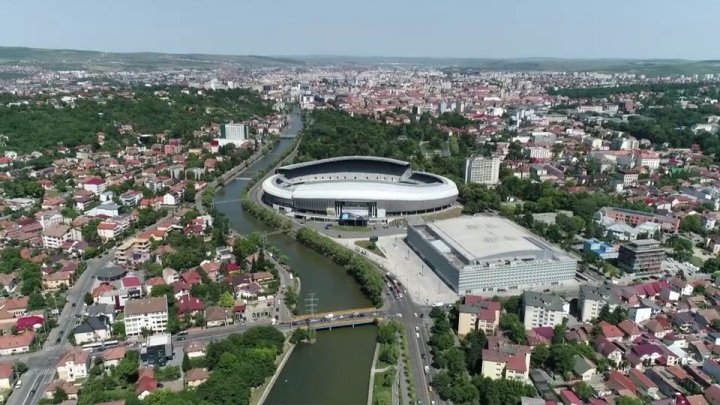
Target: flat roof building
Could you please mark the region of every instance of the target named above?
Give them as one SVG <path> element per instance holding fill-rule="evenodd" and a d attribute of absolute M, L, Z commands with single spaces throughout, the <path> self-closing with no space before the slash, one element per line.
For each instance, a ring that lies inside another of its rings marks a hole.
<path fill-rule="evenodd" d="M 618 254 L 618 263 L 621 270 L 630 273 L 653 274 L 662 272 L 662 262 L 665 257 L 665 252 L 661 246 L 659 241 L 652 239 L 644 239 L 627 242 L 621 245 Z"/>
<path fill-rule="evenodd" d="M 465 183 L 476 183 L 488 185 L 496 185 L 499 180 L 500 159 L 497 157 L 490 157 L 478 156 L 476 157 L 467 158 L 465 164 Z"/>
<path fill-rule="evenodd" d="M 461 217 L 408 227 L 407 242 L 419 256 L 428 263 L 441 279 L 458 293 L 468 293 L 486 291 L 515 290 L 525 286 L 548 285 L 557 285 L 574 279 L 577 261 L 564 252 L 507 219 L 495 216 Z"/>

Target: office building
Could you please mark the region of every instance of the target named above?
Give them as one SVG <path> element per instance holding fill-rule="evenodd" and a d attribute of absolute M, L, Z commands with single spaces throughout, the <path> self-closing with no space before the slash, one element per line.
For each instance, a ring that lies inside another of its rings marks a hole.
<path fill-rule="evenodd" d="M 141 334 L 144 328 L 154 333 L 163 333 L 167 330 L 168 314 L 168 305 L 166 296 L 152 298 L 128 300 L 125 305 L 125 314 L 126 336 L 136 336 Z"/>
<path fill-rule="evenodd" d="M 662 262 L 665 257 L 665 251 L 661 246 L 659 241 L 652 239 L 645 239 L 643 240 L 636 240 L 624 243 L 620 247 L 618 254 L 618 264 L 620 269 L 627 273 L 650 274 L 654 274 L 662 272 Z"/>
<path fill-rule="evenodd" d="M 475 183 L 489 185 L 496 185 L 499 180 L 500 159 L 496 157 L 490 157 L 479 156 L 466 159 L 465 166 L 465 183 Z"/>
<path fill-rule="evenodd" d="M 603 260 L 609 260 L 618 258 L 618 251 L 616 247 L 608 243 L 593 238 L 585 240 L 583 244 L 583 255 L 593 255 Z"/>
<path fill-rule="evenodd" d="M 524 287 L 543 285 L 558 285 L 574 280 L 577 262 L 567 254 L 509 220 L 494 216 L 479 215 L 471 217 L 461 217 L 418 225 L 413 225 L 408 228 L 407 242 L 410 246 L 449 287 L 462 294 L 497 291 L 520 290 Z"/>
<path fill-rule="evenodd" d="M 564 317 L 569 314 L 569 304 L 558 296 L 551 294 L 546 294 L 529 291 L 525 291 L 522 296 L 523 302 L 523 318 L 525 329 L 530 329 L 538 327 L 553 327 L 562 323 Z"/>
<path fill-rule="evenodd" d="M 164 366 L 167 362 L 169 360 L 173 358 L 173 348 L 171 336 L 170 334 L 161 334 L 159 335 L 149 336 L 141 349 L 141 360 L 150 364 Z"/>
<path fill-rule="evenodd" d="M 608 219 L 614 222 L 621 222 L 634 227 L 647 223 L 659 224 L 661 229 L 666 232 L 677 233 L 679 228 L 680 220 L 671 216 L 661 215 L 645 212 L 613 207 L 603 207 L 594 214 L 596 222 L 603 224 L 603 221 Z"/>

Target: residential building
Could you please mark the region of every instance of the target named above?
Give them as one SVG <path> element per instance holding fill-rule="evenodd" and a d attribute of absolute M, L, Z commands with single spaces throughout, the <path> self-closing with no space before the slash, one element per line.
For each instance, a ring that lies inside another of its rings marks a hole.
<path fill-rule="evenodd" d="M 105 191 L 106 187 L 105 180 L 97 177 L 93 177 L 83 182 L 83 189 L 91 192 L 96 195 L 99 195 Z"/>
<path fill-rule="evenodd" d="M 249 141 L 249 127 L 241 123 L 230 123 L 221 125 L 220 130 L 220 137 L 216 139 L 221 147 L 227 144 L 232 144 L 239 147 Z"/>
<path fill-rule="evenodd" d="M 205 320 L 207 328 L 215 327 L 224 326 L 232 322 L 232 315 L 228 313 L 228 309 L 220 307 L 214 306 L 210 306 L 205 311 Z"/>
<path fill-rule="evenodd" d="M 62 224 L 58 224 L 49 227 L 42 232 L 43 247 L 47 249 L 57 249 L 61 248 L 66 241 L 71 239 L 70 226 Z"/>
<path fill-rule="evenodd" d="M 79 348 L 75 348 L 64 355 L 60 360 L 56 368 L 58 376 L 58 378 L 69 382 L 73 382 L 79 379 L 87 378 L 90 365 L 90 353 Z"/>
<path fill-rule="evenodd" d="M 0 390 L 9 390 L 12 386 L 15 380 L 14 365 L 10 362 L 2 362 L 0 365 Z"/>
<path fill-rule="evenodd" d="M 97 317 L 89 317 L 85 320 L 73 330 L 73 333 L 75 344 L 79 345 L 87 343 L 103 341 L 109 339 L 111 335 L 108 319 L 103 316 Z"/>
<path fill-rule="evenodd" d="M 584 357 L 579 355 L 575 355 L 574 360 L 573 371 L 581 380 L 586 382 L 591 380 L 595 376 L 597 371 L 594 363 Z"/>
<path fill-rule="evenodd" d="M 141 360 L 148 363 L 161 366 L 166 364 L 167 360 L 172 359 L 174 355 L 173 350 L 174 350 L 172 342 L 171 335 L 167 334 L 159 334 L 157 335 L 149 336 L 141 350 Z"/>
<path fill-rule="evenodd" d="M 195 368 L 188 370 L 185 374 L 185 383 L 187 387 L 194 388 L 201 384 L 205 382 L 209 379 L 209 373 L 207 369 L 203 368 Z"/>
<path fill-rule="evenodd" d="M 125 318 L 126 334 L 129 336 L 136 336 L 141 334 L 143 329 L 147 329 L 155 333 L 163 333 L 167 330 L 168 314 L 168 308 L 167 297 L 163 296 L 154 298 L 136 299 L 128 300 L 125 305 Z"/>
<path fill-rule="evenodd" d="M 482 376 L 488 378 L 495 380 L 504 378 L 529 383 L 530 353 L 530 349 L 520 346 L 511 345 L 506 347 L 496 349 L 494 348 L 483 350 L 482 359 Z"/>
<path fill-rule="evenodd" d="M 680 220 L 676 217 L 655 214 L 646 212 L 613 207 L 602 207 L 595 215 L 596 221 L 600 222 L 604 218 L 608 218 L 614 221 L 620 221 L 632 226 L 637 226 L 647 222 L 659 224 L 663 231 L 673 233 L 677 233 L 679 228 Z"/>
<path fill-rule="evenodd" d="M 6 335 L 0 336 L 0 355 L 9 355 L 28 352 L 34 340 L 35 336 L 34 332 L 30 331 L 26 331 L 18 335 Z"/>
<path fill-rule="evenodd" d="M 562 323 L 565 316 L 569 314 L 569 304 L 558 296 L 551 294 L 547 294 L 530 291 L 526 291 L 522 294 L 523 306 L 523 318 L 525 329 L 530 329 L 538 327 L 553 327 Z"/>
<path fill-rule="evenodd" d="M 479 156 L 466 159 L 465 164 L 465 183 L 475 183 L 487 185 L 496 185 L 499 180 L 500 159 L 497 157 L 490 157 Z"/>
<path fill-rule="evenodd" d="M 581 285 L 579 290 L 578 305 L 580 312 L 580 322 L 588 322 L 594 319 L 599 315 L 602 308 L 607 304 L 612 310 L 620 303 L 620 299 L 618 295 L 606 286 Z"/>
<path fill-rule="evenodd" d="M 659 241 L 652 239 L 645 239 L 626 242 L 621 245 L 618 254 L 618 262 L 619 268 L 627 273 L 642 274 L 656 274 L 662 272 L 662 262 L 665 257 L 665 251 L 661 246 Z"/>
<path fill-rule="evenodd" d="M 481 330 L 487 335 L 494 335 L 499 325 L 501 306 L 499 302 L 488 300 L 478 296 L 465 296 L 464 303 L 459 306 L 458 336 L 463 337 L 472 330 Z"/>

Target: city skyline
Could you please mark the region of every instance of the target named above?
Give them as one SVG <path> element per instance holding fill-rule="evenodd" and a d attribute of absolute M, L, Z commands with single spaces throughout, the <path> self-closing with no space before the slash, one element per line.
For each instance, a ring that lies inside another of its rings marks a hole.
<path fill-rule="evenodd" d="M 427 1 L 382 3 L 372 0 L 352 9 L 340 9 L 328 0 L 318 0 L 309 5 L 281 0 L 272 4 L 255 1 L 238 4 L 225 0 L 216 0 L 199 4 L 185 0 L 146 2 L 132 0 L 118 4 L 81 0 L 66 4 L 35 0 L 27 2 L 3 2 L 7 15 L 13 16 L 0 29 L 1 45 L 53 49 L 73 49 L 109 52 L 141 52 L 303 56 L 315 55 L 381 57 L 476 58 L 502 59 L 525 58 L 602 59 L 674 59 L 705 60 L 718 58 L 702 39 L 712 36 L 712 17 L 720 8 L 720 4 L 706 0 L 697 1 L 694 7 L 665 0 L 652 2 L 645 0 L 628 3 L 612 0 L 599 4 L 585 4 L 579 8 L 564 0 L 538 3 L 526 1 L 516 1 L 509 4 L 484 4 L 458 0 L 451 5 Z M 687 21 L 693 21 L 692 30 L 687 29 Z"/>

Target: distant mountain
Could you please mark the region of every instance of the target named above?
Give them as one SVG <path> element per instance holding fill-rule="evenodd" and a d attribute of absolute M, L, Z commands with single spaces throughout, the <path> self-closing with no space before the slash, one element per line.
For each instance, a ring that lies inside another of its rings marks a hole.
<path fill-rule="evenodd" d="M 113 53 L 94 51 L 70 50 L 61 50 L 15 47 L 0 47 L 0 65 L 33 64 L 58 70 L 84 69 L 88 70 L 115 71 L 130 69 L 154 69 L 163 67 L 214 68 L 227 64 L 243 65 L 249 67 L 303 65 L 302 61 L 281 57 L 274 57 L 246 55 L 173 54 L 148 52 L 128 53 Z"/>
<path fill-rule="evenodd" d="M 627 72 L 650 75 L 693 74 L 720 73 L 720 60 L 695 61 L 676 59 L 573 59 L 551 58 L 513 58 L 509 59 L 475 58 L 390 57 L 373 57 L 314 55 L 289 56 L 225 55 L 199 54 L 174 54 L 149 52 L 127 53 L 113 53 L 93 51 L 44 49 L 15 47 L 0 47 L 0 64 L 34 64 L 57 70 L 82 69 L 100 71 L 115 71 L 133 69 L 154 69 L 165 67 L 212 69 L 229 64 L 248 67 L 281 67 L 311 65 L 328 65 L 366 66 L 387 65 L 412 66 L 430 66 L 462 71 L 590 71 L 614 73 Z"/>

